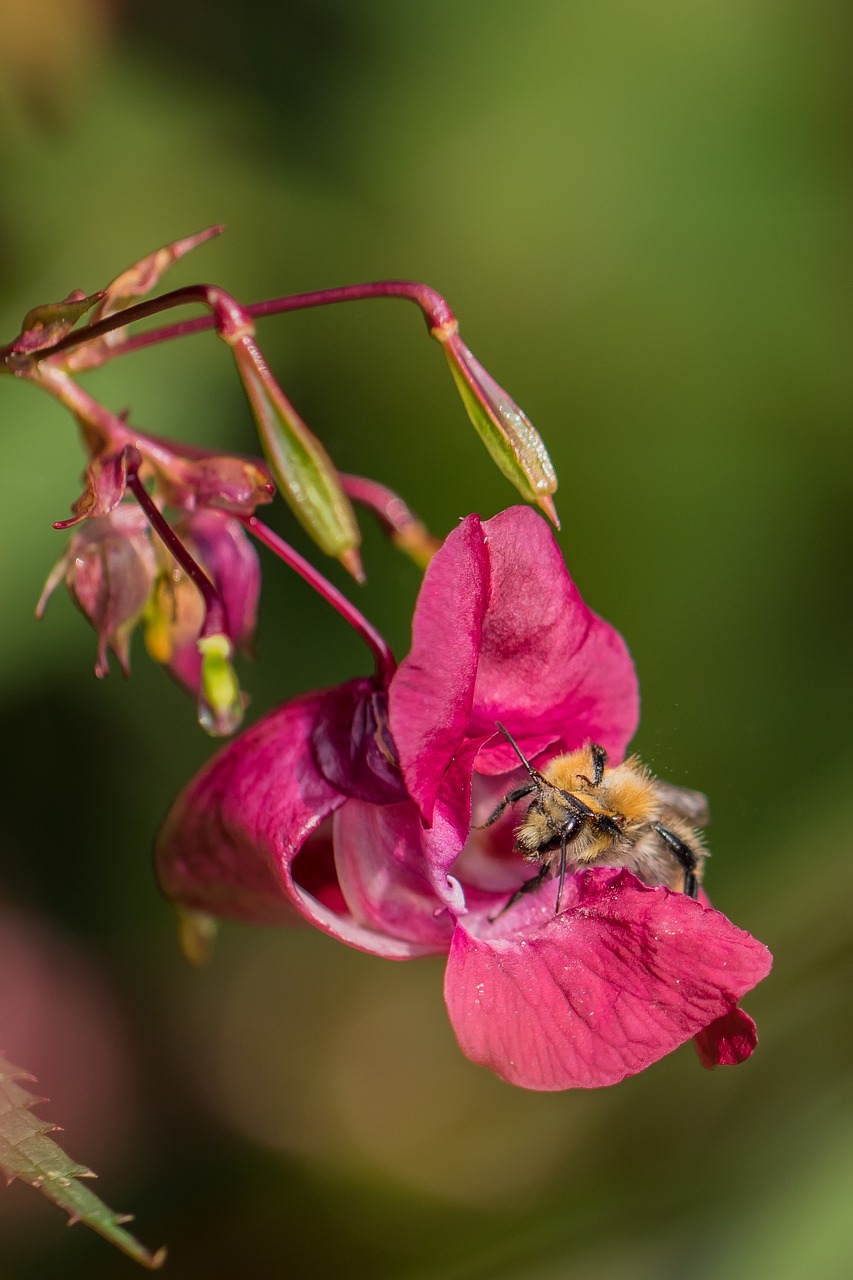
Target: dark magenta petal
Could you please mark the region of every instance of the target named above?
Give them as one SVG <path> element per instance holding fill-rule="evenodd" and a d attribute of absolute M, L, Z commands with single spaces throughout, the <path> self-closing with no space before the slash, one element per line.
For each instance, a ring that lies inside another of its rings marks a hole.
<path fill-rule="evenodd" d="M 481 923 L 477 937 L 458 924 L 451 948 L 444 990 L 450 1017 L 464 1053 L 511 1083 L 534 1089 L 551 1090 L 612 1084 L 640 1070 L 733 1011 L 740 997 L 768 973 L 772 960 L 766 948 L 719 913 L 681 894 L 643 886 L 628 871 L 600 868 L 573 878 L 572 906 L 540 923 L 528 922 L 516 934 L 509 934 L 506 913 L 490 937 L 490 926 Z"/>
<path fill-rule="evenodd" d="M 303 845 L 324 819 L 347 801 L 318 771 L 311 749 L 311 735 L 326 693 L 307 695 L 283 706 L 248 729 L 213 758 L 175 801 L 157 841 L 156 859 L 163 890 L 177 903 L 219 915 L 259 923 L 289 923 L 297 913 L 322 930 L 359 949 L 399 959 L 424 953 L 425 948 L 372 931 L 318 899 L 293 877 L 293 864 Z M 309 866 L 304 882 L 312 883 Z"/>
<path fill-rule="evenodd" d="M 409 793 L 421 809 L 426 820 L 430 820 L 442 777 L 465 735 L 470 715 L 480 650 L 482 625 L 488 601 L 489 583 L 488 563 L 479 518 L 470 515 L 450 534 L 428 566 L 414 613 L 412 647 L 390 683 L 389 702 L 392 730 Z"/>
<path fill-rule="evenodd" d="M 387 692 L 377 689 L 373 680 L 365 679 L 351 681 L 328 692 L 315 724 L 312 741 L 316 762 L 322 774 L 343 794 L 378 805 L 396 804 L 408 798 L 388 725 Z"/>
<path fill-rule="evenodd" d="M 750 1057 L 758 1042 L 756 1026 L 753 1019 L 740 1008 L 735 1008 L 729 1013 L 717 1019 L 694 1037 L 694 1043 L 703 1066 L 710 1069 L 720 1065 L 736 1065 Z"/>
<path fill-rule="evenodd" d="M 483 623 L 479 662 L 469 732 L 474 735 L 492 730 L 499 720 L 519 739 L 555 734 L 570 751 L 591 739 L 601 744 L 614 759 L 620 759 L 637 726 L 639 711 L 638 687 L 632 660 L 620 635 L 586 606 L 568 572 L 552 532 L 544 520 L 529 508 L 516 507 L 501 513 L 482 526 L 489 559 L 490 597 Z"/>

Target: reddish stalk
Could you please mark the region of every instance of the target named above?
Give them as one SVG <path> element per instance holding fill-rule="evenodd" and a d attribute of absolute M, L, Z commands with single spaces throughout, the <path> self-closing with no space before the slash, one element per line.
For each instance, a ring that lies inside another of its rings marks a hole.
<path fill-rule="evenodd" d="M 455 331 L 458 322 L 445 299 L 433 289 L 420 283 L 405 281 L 381 281 L 291 295 L 241 307 L 242 313 L 254 319 L 287 312 L 350 301 L 362 301 L 385 297 L 401 298 L 414 302 L 422 311 L 431 335 L 441 337 Z M 214 286 L 196 285 L 172 291 L 124 309 L 95 323 L 71 332 L 53 346 L 34 355 L 39 360 L 44 360 L 135 322 L 178 306 L 196 303 L 209 306 L 211 293 L 222 295 Z M 109 358 L 162 342 L 217 327 L 218 317 L 213 313 L 135 335 L 109 351 Z"/>
<path fill-rule="evenodd" d="M 377 680 L 386 687 L 396 669 L 395 658 L 384 639 L 352 603 L 308 561 L 297 552 L 276 533 L 254 516 L 239 516 L 235 517 L 264 545 L 307 582 L 361 637 L 370 649 L 375 661 Z"/>
<path fill-rule="evenodd" d="M 154 530 L 181 568 L 187 575 L 201 594 L 205 610 L 205 617 L 199 638 L 215 635 L 230 635 L 224 606 L 220 596 L 211 582 L 176 534 L 150 496 L 138 474 L 139 458 L 138 452 L 136 459 L 128 458 L 126 483 Z"/>

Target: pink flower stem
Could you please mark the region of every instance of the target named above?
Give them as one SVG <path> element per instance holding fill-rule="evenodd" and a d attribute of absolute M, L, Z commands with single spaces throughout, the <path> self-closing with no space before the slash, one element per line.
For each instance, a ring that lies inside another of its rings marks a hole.
<path fill-rule="evenodd" d="M 396 669 L 396 661 L 385 640 L 349 600 L 308 561 L 297 552 L 276 533 L 254 516 L 236 515 L 237 519 L 263 544 L 307 582 L 326 602 L 332 606 L 361 637 L 372 652 L 375 661 L 377 682 L 386 687 Z"/>
<path fill-rule="evenodd" d="M 341 482 L 348 497 L 372 511 L 390 533 L 401 533 L 418 521 L 402 498 L 385 485 L 367 478 L 344 473 L 340 473 Z"/>
<path fill-rule="evenodd" d="M 445 299 L 427 285 L 408 281 L 380 281 L 286 296 L 239 308 L 244 316 L 254 319 L 281 313 L 350 301 L 362 301 L 385 297 L 402 298 L 413 302 L 420 307 L 432 336 L 443 339 L 458 329 L 457 321 Z M 93 324 L 74 330 L 53 346 L 36 354 L 39 362 L 137 321 L 181 305 L 197 302 L 209 306 L 211 294 L 222 294 L 211 286 L 197 285 L 176 290 L 124 309 Z M 175 338 L 221 326 L 217 314 L 211 314 L 176 323 L 133 336 L 108 351 L 107 359 Z"/>
<path fill-rule="evenodd" d="M 218 592 L 167 521 L 151 497 L 140 478 L 138 471 L 140 461 L 139 452 L 128 447 L 128 456 L 126 479 L 127 486 L 142 509 L 152 527 L 173 557 L 201 594 L 205 610 L 205 617 L 199 638 L 220 634 L 229 635 L 224 604 Z"/>
<path fill-rule="evenodd" d="M 340 473 L 340 477 L 344 491 L 350 499 L 371 511 L 379 520 L 384 531 L 396 546 L 410 556 L 419 567 L 424 568 L 441 545 L 441 541 L 432 535 L 424 524 L 410 509 L 400 496 L 383 484 L 368 478 Z"/>

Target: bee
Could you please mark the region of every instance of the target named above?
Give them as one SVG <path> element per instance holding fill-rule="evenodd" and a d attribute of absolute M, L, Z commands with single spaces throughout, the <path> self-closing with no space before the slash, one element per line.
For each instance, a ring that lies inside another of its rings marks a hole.
<path fill-rule="evenodd" d="M 635 755 L 613 768 L 607 766 L 607 752 L 594 742 L 551 760 L 542 772 L 533 767 L 503 724 L 496 727 L 504 734 L 529 775 L 529 781 L 509 792 L 482 825 L 486 828 L 498 820 L 507 808 L 529 796 L 533 797 L 516 829 L 514 847 L 528 862 L 540 864 L 538 873 L 520 886 L 493 920 L 542 884 L 557 863 L 559 876 L 555 913 L 560 911 L 566 872 L 592 866 L 626 867 L 647 885 L 663 885 L 696 899 L 707 850 L 698 828 L 709 821 L 707 799 L 701 794 L 658 780 Z"/>

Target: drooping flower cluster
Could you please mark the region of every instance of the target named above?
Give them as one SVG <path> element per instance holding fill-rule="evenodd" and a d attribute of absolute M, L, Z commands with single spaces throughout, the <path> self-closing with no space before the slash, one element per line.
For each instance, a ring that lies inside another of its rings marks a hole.
<path fill-rule="evenodd" d="M 460 340 L 457 320 L 443 298 L 425 285 L 404 281 L 385 281 L 281 298 L 247 307 L 216 286 L 194 285 L 144 301 L 169 266 L 223 229 L 214 227 L 150 253 L 94 295 L 75 290 L 60 302 L 36 307 L 25 316 L 18 336 L 0 349 L 0 370 L 47 390 L 75 416 L 88 457 L 82 495 L 73 503 L 73 517 L 55 522 L 57 529 L 75 528 L 69 546 L 48 579 L 38 607 L 39 615 L 60 580 L 99 635 L 96 674 L 106 675 L 110 648 L 128 673 L 130 632 L 142 621 L 149 651 L 197 698 L 200 723 L 213 734 L 226 735 L 239 726 L 245 703 L 230 662 L 235 649 L 250 649 L 260 583 L 257 562 L 243 528 L 268 544 L 272 536 L 254 514 L 279 491 L 320 550 L 338 559 L 358 581 L 364 578 L 359 552 L 360 532 L 352 502 L 373 510 L 395 543 L 420 564 L 426 564 L 438 544 L 399 498 L 374 480 L 343 476 L 275 380 L 255 340 L 254 318 L 305 307 L 372 298 L 401 298 L 417 303 L 432 336 L 443 347 L 466 409 L 496 464 L 526 499 L 539 505 L 557 523 L 552 497 L 557 481 L 545 447 L 529 420 Z M 266 461 L 180 445 L 140 430 L 84 392 L 74 376 L 134 350 L 212 326 L 231 352 L 253 415 Z M 128 336 L 129 324 L 188 302 L 206 308 L 207 316 Z M 306 561 L 279 542 L 278 554 L 330 599 L 336 594 Z"/>
<path fill-rule="evenodd" d="M 97 673 L 105 674 L 109 648 L 127 670 L 131 630 L 141 622 L 149 652 L 197 698 L 201 723 L 213 733 L 231 734 L 242 718 L 244 701 L 230 662 L 235 648 L 251 648 L 261 576 L 249 532 L 304 578 L 358 631 L 375 656 L 375 674 L 290 701 L 248 729 L 212 760 L 176 801 L 158 841 L 157 862 L 163 887 L 189 920 L 221 916 L 282 925 L 303 919 L 353 947 L 395 960 L 446 953 L 445 998 L 463 1052 L 515 1084 L 539 1090 L 608 1085 L 642 1069 L 692 1036 L 705 1065 L 740 1063 L 756 1046 L 755 1027 L 737 1002 L 770 968 L 770 953 L 707 902 L 639 879 L 618 862 L 570 870 L 558 899 L 545 873 L 516 901 L 530 870 L 515 848 L 511 812 L 492 824 L 485 821 L 525 777 L 514 748 L 538 767 L 594 741 L 618 763 L 637 727 L 638 697 L 633 663 L 620 636 L 583 603 L 545 520 L 528 508 L 513 508 L 485 522 L 470 515 L 439 545 L 396 495 L 370 479 L 342 476 L 270 374 L 254 339 L 254 318 L 277 311 L 370 297 L 401 297 L 416 301 L 445 352 L 466 409 L 503 474 L 556 523 L 554 469 L 532 424 L 464 346 L 448 304 L 425 286 L 396 281 L 337 289 L 244 307 L 217 288 L 198 285 L 138 304 L 172 262 L 211 234 L 205 232 L 152 254 L 95 296 L 76 295 L 26 316 L 19 337 L 0 351 L 0 369 L 40 385 L 74 413 L 88 456 L 84 491 L 74 505 L 69 546 L 48 580 L 38 610 L 61 580 L 99 635 Z M 265 459 L 208 453 L 143 433 L 81 391 L 73 375 L 131 350 L 212 325 L 231 350 L 257 426 Z M 398 667 L 385 641 L 338 590 L 256 517 L 278 488 L 319 548 L 362 577 L 354 502 L 372 509 L 399 546 L 427 569 L 414 616 L 412 650 Z M 202 304 L 209 316 L 127 338 L 128 323 L 187 301 Z M 88 326 L 74 328 L 94 308 Z"/>

